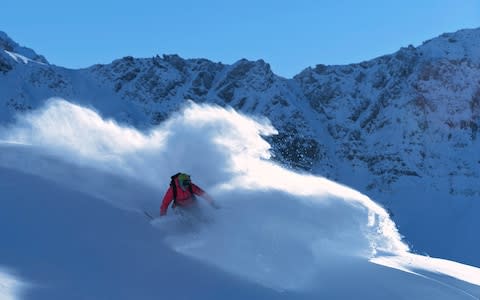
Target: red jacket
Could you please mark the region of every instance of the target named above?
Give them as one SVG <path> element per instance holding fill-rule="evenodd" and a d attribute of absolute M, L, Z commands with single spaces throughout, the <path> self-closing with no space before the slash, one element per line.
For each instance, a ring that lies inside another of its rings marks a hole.
<path fill-rule="evenodd" d="M 193 204 L 194 200 L 190 191 L 190 187 L 183 190 L 180 186 L 177 178 L 175 178 L 174 181 L 176 185 L 176 199 L 175 204 L 179 206 L 188 206 Z M 167 211 L 168 207 L 173 200 L 173 190 L 171 186 L 170 186 L 164 195 L 162 203 L 160 209 L 160 215 L 165 215 Z M 206 193 L 199 187 L 193 183 L 191 183 L 193 193 L 199 196 L 204 196 Z"/>

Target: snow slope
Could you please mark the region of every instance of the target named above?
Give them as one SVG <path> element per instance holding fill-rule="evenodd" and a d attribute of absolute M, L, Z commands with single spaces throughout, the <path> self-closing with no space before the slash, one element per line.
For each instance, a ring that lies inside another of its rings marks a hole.
<path fill-rule="evenodd" d="M 480 72 L 480 28 L 443 34 L 417 47 L 409 46 L 391 54 L 368 61 L 342 66 L 319 65 L 306 69 L 292 79 L 277 77 L 264 60 L 250 61 L 241 59 L 231 66 L 202 59 L 184 59 L 175 54 L 145 58 L 124 57 L 106 65 L 96 65 L 86 69 L 72 70 L 53 65 L 33 50 L 20 46 L 0 31 L 0 124 L 11 124 L 16 113 L 23 113 L 42 107 L 50 97 L 61 97 L 98 111 L 105 116 L 146 131 L 165 121 L 189 99 L 199 103 L 214 103 L 224 107 L 233 107 L 241 112 L 269 118 L 280 134 L 267 137 L 276 161 L 290 167 L 314 173 L 347 185 L 370 196 L 389 209 L 401 232 L 415 251 L 480 266 L 480 238 L 476 231 L 480 224 L 479 182 L 480 158 L 478 133 L 480 126 L 480 89 L 478 83 Z"/>
<path fill-rule="evenodd" d="M 56 98 L 43 108 L 19 118 L 15 124 L 0 130 L 0 182 L 2 193 L 0 216 L 0 295 L 7 299 L 133 299 L 188 299 L 201 297 L 211 299 L 314 299 L 323 298 L 350 299 L 478 299 L 480 295 L 480 269 L 452 262 L 411 254 L 385 210 L 361 193 L 323 178 L 289 171 L 272 162 L 265 136 L 276 132 L 267 120 L 254 119 L 216 106 L 189 104 L 186 108 L 146 134 L 103 118 L 90 109 Z M 172 210 L 166 217 L 149 222 L 142 210 L 158 215 L 158 207 L 171 175 L 180 169 L 192 174 L 194 181 L 211 193 L 222 208 L 217 211 L 203 204 L 199 208 L 208 222 L 195 222 L 193 227 L 180 221 Z"/>

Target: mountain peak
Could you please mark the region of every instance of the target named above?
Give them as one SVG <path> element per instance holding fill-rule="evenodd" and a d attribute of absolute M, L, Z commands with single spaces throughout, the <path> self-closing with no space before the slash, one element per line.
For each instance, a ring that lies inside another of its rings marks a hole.
<path fill-rule="evenodd" d="M 446 58 L 450 60 L 457 60 L 468 59 L 480 63 L 480 52 L 478 51 L 480 48 L 480 28 L 473 29 L 464 29 L 451 33 L 445 33 L 435 38 L 425 41 L 418 49 L 425 55 L 432 58 Z"/>
<path fill-rule="evenodd" d="M 0 51 L 5 52 L 16 54 L 20 55 L 26 58 L 37 62 L 49 64 L 48 63 L 44 56 L 38 54 L 33 50 L 29 48 L 21 46 L 13 40 L 4 32 L 0 30 Z"/>

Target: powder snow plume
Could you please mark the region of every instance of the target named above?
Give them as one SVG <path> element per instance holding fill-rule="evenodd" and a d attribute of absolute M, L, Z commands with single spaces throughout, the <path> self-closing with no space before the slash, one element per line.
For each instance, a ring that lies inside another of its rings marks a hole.
<path fill-rule="evenodd" d="M 176 224 L 171 210 L 167 217 L 152 224 L 159 229 L 159 234 L 173 250 L 267 286 L 280 289 L 299 289 L 311 284 L 312 279 L 340 257 L 373 258 L 378 253 L 402 254 L 408 252 L 408 247 L 403 243 L 395 225 L 384 209 L 366 196 L 350 188 L 321 177 L 293 172 L 272 161 L 269 144 L 263 137 L 277 133 L 268 120 L 243 115 L 233 110 L 211 105 L 201 105 L 190 102 L 180 111 L 160 125 L 145 132 L 104 119 L 94 110 L 76 105 L 62 99 L 50 99 L 44 108 L 19 117 L 15 125 L 0 130 L 4 153 L 0 158 L 0 165 L 41 176 L 104 200 L 116 207 L 136 212 L 147 211 L 156 214 L 171 175 L 179 171 L 191 174 L 193 181 L 210 193 L 222 208 L 217 211 L 202 207 L 212 222 L 200 224 L 195 232 L 180 232 L 167 227 Z M 8 151 L 9 146 L 16 151 Z"/>
<path fill-rule="evenodd" d="M 22 287 L 26 285 L 23 283 L 14 276 L 10 272 L 6 270 L 2 270 L 2 268 L 0 268 L 0 299 L 5 300 L 12 300 L 16 299 L 21 295 L 20 291 Z"/>

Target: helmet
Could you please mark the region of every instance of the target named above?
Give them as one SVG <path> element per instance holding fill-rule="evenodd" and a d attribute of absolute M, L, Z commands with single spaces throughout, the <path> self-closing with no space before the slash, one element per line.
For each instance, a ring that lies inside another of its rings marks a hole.
<path fill-rule="evenodd" d="M 191 184 L 191 182 L 190 175 L 183 173 L 181 173 L 178 177 L 179 184 L 182 186 L 187 186 Z"/>

